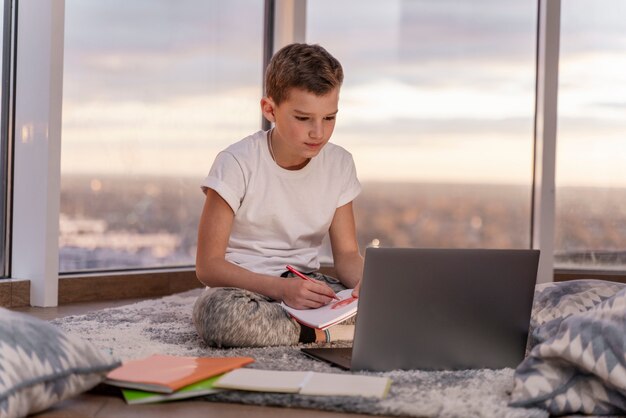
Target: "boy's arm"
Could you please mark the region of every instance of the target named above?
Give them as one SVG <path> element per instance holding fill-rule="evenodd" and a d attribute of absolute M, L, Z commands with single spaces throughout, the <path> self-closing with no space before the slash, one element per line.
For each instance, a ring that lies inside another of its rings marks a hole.
<path fill-rule="evenodd" d="M 201 282 L 210 287 L 236 287 L 246 289 L 269 297 L 275 300 L 280 300 L 297 309 L 314 308 L 327 304 L 332 300 L 334 293 L 328 286 L 299 279 L 284 279 L 277 277 L 255 273 L 225 260 L 225 254 L 234 218 L 234 214 L 231 208 L 219 194 L 211 189 L 207 189 L 207 194 L 199 225 L 196 261 L 196 275 Z"/>
<path fill-rule="evenodd" d="M 359 251 L 356 233 L 356 229 L 352 202 L 351 202 L 336 209 L 330 228 L 329 234 L 331 243 L 335 269 L 339 280 L 348 288 L 357 288 L 357 293 L 352 295 L 358 296 L 358 289 L 363 273 L 364 260 Z"/>

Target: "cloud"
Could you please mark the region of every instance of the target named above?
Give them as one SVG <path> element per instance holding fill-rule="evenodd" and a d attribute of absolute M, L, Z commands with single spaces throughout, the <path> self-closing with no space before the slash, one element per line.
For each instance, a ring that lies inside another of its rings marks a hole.
<path fill-rule="evenodd" d="M 622 56 L 626 45 L 626 31 L 624 25 L 624 17 L 626 13 L 626 3 L 622 0 L 604 0 L 600 2 L 590 2 L 582 0 L 569 0 L 561 4 L 561 29 L 560 46 L 562 59 L 571 55 L 595 53 L 609 53 Z"/>
<path fill-rule="evenodd" d="M 307 35 L 310 42 L 320 43 L 341 60 L 347 73 L 335 139 L 362 157 L 371 178 L 377 178 L 376 161 L 385 155 L 391 168 L 398 157 L 405 164 L 392 177 L 412 176 L 418 160 L 428 171 L 450 156 L 461 164 L 465 155 L 473 157 L 487 150 L 504 153 L 512 160 L 512 150 L 523 150 L 524 158 L 501 164 L 519 164 L 514 179 L 525 179 L 534 109 L 536 2 L 515 0 L 385 0 L 312 0 L 307 3 Z M 251 0 L 210 1 L 206 0 L 66 0 L 64 107 L 64 162 L 82 167 L 78 171 L 97 167 L 105 171 L 111 166 L 105 154 L 99 154 L 97 165 L 84 156 L 98 145 L 122 156 L 146 153 L 136 170 L 157 172 L 174 156 L 171 170 L 191 170 L 199 149 L 209 142 L 212 150 L 202 157 L 204 166 L 213 152 L 259 127 L 258 101 L 262 82 L 263 1 Z M 625 0 L 604 0 L 601 5 L 581 0 L 569 0 L 562 5 L 561 65 L 559 103 L 559 141 L 578 140 L 581 156 L 590 139 L 609 138 L 616 147 L 626 128 L 623 112 L 626 103 L 609 97 L 623 97 L 626 36 L 623 24 L 626 7 Z M 119 171 L 126 165 L 125 157 L 116 166 Z M 488 178 L 489 174 L 481 171 L 477 178 Z M 451 170 L 444 166 L 439 177 Z M 480 170 L 481 162 L 471 167 Z"/>
<path fill-rule="evenodd" d="M 223 2 L 196 0 L 172 1 L 168 0 L 98 1 L 73 0 L 66 3 L 65 61 L 65 96 L 77 100 L 121 100 L 139 97 L 152 100 L 195 94 L 200 90 L 213 92 L 246 85 L 261 85 L 262 61 L 263 3 L 238 0 Z"/>

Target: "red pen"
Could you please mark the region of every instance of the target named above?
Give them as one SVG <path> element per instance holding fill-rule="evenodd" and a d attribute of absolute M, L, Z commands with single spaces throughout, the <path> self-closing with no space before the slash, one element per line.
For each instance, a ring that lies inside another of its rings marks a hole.
<path fill-rule="evenodd" d="M 316 283 L 317 281 L 303 274 L 290 265 L 288 265 L 286 266 L 287 270 L 288 270 L 297 276 L 305 280 L 310 281 Z M 336 295 L 332 297 L 336 300 L 341 300 Z"/>

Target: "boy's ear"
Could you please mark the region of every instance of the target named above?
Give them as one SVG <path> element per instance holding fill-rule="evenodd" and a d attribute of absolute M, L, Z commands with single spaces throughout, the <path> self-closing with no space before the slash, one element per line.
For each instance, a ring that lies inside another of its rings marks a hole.
<path fill-rule="evenodd" d="M 275 122 L 275 116 L 274 112 L 275 108 L 275 105 L 272 99 L 268 97 L 263 97 L 261 100 L 260 105 L 261 103 L 261 109 L 264 116 L 267 120 L 271 122 Z"/>

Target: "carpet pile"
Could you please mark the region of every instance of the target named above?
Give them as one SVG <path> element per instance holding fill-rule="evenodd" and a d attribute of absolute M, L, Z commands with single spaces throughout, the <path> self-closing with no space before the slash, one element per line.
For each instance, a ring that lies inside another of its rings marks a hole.
<path fill-rule="evenodd" d="M 382 400 L 356 397 L 328 397 L 229 391 L 207 396 L 206 401 L 233 402 L 249 404 L 320 409 L 324 410 L 382 415 L 424 417 L 521 417 L 543 418 L 549 416 L 544 410 L 508 407 L 513 382 L 513 369 L 489 370 L 479 370 L 434 372 L 420 371 L 397 371 L 370 374 L 390 377 L 393 382 L 388 396 Z M 256 361 L 248 367 L 278 370 L 308 370 L 331 373 L 347 373 L 329 365 L 309 358 L 298 350 L 304 346 L 233 349 L 217 349 L 206 346 L 197 335 L 191 320 L 192 306 L 201 290 L 197 289 L 187 292 L 119 307 L 95 311 L 82 315 L 63 317 L 52 322 L 67 332 L 89 340 L 102 350 L 107 351 L 123 360 L 145 357 L 157 353 L 173 355 L 226 357 L 231 356 L 252 356 Z"/>

